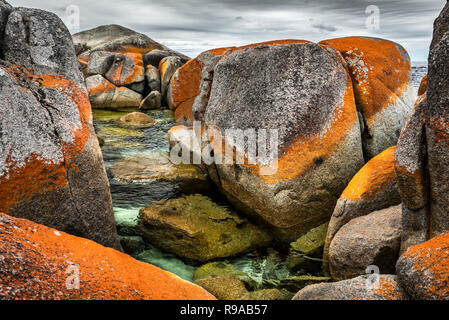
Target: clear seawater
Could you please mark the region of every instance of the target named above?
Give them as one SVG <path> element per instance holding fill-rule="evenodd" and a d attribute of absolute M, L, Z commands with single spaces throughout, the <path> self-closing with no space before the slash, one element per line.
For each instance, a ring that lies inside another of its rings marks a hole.
<path fill-rule="evenodd" d="M 128 113 L 136 110 L 127 109 L 118 111 L 94 110 L 94 122 L 97 133 L 106 141 L 102 149 L 106 168 L 108 172 L 115 214 L 119 231 L 126 235 L 131 235 L 136 225 L 139 211 L 155 201 L 177 197 L 182 195 L 177 191 L 177 186 L 166 182 L 122 182 L 112 178 L 110 173 L 110 169 L 117 159 L 135 154 L 157 151 L 169 151 L 169 144 L 166 136 L 169 129 L 175 125 L 172 112 L 168 111 L 151 111 L 146 113 L 159 121 L 156 125 L 143 129 L 136 129 L 118 125 L 115 120 Z M 267 254 L 252 253 L 239 257 L 225 260 L 225 262 L 232 264 L 236 269 L 247 273 L 257 282 L 294 276 L 296 274 L 290 274 L 283 265 L 273 264 Z M 146 250 L 135 256 L 139 260 L 153 264 L 161 268 L 172 272 L 187 280 L 192 280 L 193 273 L 199 264 L 181 259 L 175 255 L 163 252 L 148 244 Z M 427 62 L 417 62 L 413 64 L 413 85 L 417 93 L 421 79 L 427 72 Z"/>

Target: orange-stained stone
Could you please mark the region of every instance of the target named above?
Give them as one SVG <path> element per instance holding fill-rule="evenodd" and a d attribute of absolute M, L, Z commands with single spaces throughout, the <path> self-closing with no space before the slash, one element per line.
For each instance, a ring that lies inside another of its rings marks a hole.
<path fill-rule="evenodd" d="M 15 163 L 9 156 L 6 162 L 6 166 L 14 169 L 10 171 L 9 175 L 5 176 L 0 179 L 0 211 L 8 213 L 10 207 L 23 201 L 30 200 L 34 194 L 43 194 L 57 188 L 65 188 L 67 181 L 67 174 L 66 170 L 77 170 L 77 168 L 72 166 L 68 167 L 83 151 L 86 144 L 90 137 L 89 125 L 92 121 L 91 114 L 91 107 L 87 93 L 73 82 L 59 75 L 33 75 L 24 69 L 14 69 L 1 67 L 17 80 L 24 79 L 36 82 L 42 87 L 54 89 L 61 92 L 77 106 L 79 112 L 81 125 L 77 128 L 71 130 L 74 137 L 73 141 L 69 144 L 61 141 L 61 146 L 64 156 L 64 163 L 54 163 L 43 160 L 40 155 L 34 154 L 31 159 L 28 159 L 25 167 L 15 168 Z"/>
<path fill-rule="evenodd" d="M 418 96 L 420 96 L 426 93 L 427 91 L 427 73 L 423 78 L 420 84 L 418 91 Z"/>
<path fill-rule="evenodd" d="M 0 250 L 2 254 L 2 265 L 0 281 L 0 296 L 9 299 L 21 299 L 106 300 L 211 300 L 215 298 L 203 289 L 159 268 L 136 260 L 129 256 L 116 250 L 104 247 L 92 241 L 77 237 L 22 219 L 13 218 L 0 213 Z M 78 273 L 79 277 L 79 288 L 67 289 L 67 284 L 76 285 L 72 280 Z"/>
<path fill-rule="evenodd" d="M 180 121 L 184 118 L 193 121 L 194 117 L 192 113 L 192 109 L 195 99 L 200 93 L 200 87 L 202 79 L 202 70 L 204 66 L 202 62 L 197 57 L 188 61 L 185 65 L 178 69 L 172 79 L 170 84 L 172 92 L 173 103 L 175 107 L 175 120 Z M 225 56 L 231 54 L 232 52 L 263 45 L 269 45 L 274 46 L 290 44 L 294 44 L 309 43 L 309 41 L 301 40 L 276 40 L 274 41 L 270 41 L 251 44 L 239 47 L 228 47 L 212 49 L 202 53 L 201 55 L 208 53 L 218 56 Z"/>
<path fill-rule="evenodd" d="M 144 69 L 143 65 L 142 54 L 138 53 L 121 53 L 126 58 L 119 63 L 114 62 L 111 68 L 105 76 L 113 83 L 118 86 L 122 86 L 142 81 L 144 74 Z M 135 63 L 131 64 L 127 63 L 127 59 L 131 60 Z"/>
<path fill-rule="evenodd" d="M 377 193 L 383 190 L 384 187 L 390 183 L 391 179 L 396 179 L 394 160 L 394 154 L 396 150 L 396 145 L 386 150 L 368 162 L 353 178 L 343 193 L 343 197 L 349 200 L 356 201 L 374 199 Z"/>
<path fill-rule="evenodd" d="M 315 164 L 314 160 L 318 158 L 325 160 L 340 146 L 348 134 L 358 121 L 351 80 L 348 74 L 348 80 L 345 94 L 341 104 L 334 109 L 332 119 L 325 132 L 319 132 L 312 136 L 300 136 L 285 149 L 278 152 L 283 155 L 278 159 L 278 167 L 275 174 L 267 175 L 261 175 L 262 167 L 249 164 L 248 160 L 245 156 L 245 162 L 244 166 L 251 169 L 253 174 L 259 176 L 265 183 L 274 184 L 295 179 L 303 175 L 314 168 Z M 211 145 L 214 150 L 216 155 L 220 155 L 219 150 L 226 152 L 229 148 L 224 141 L 216 136 L 210 137 Z"/>
<path fill-rule="evenodd" d="M 374 121 L 376 114 L 392 105 L 396 104 L 398 98 L 404 97 L 408 90 L 411 78 L 411 66 L 405 50 L 394 43 L 386 40 L 358 37 L 346 37 L 348 38 L 331 39 L 320 42 L 319 44 L 325 47 L 330 47 L 341 52 L 347 61 L 351 75 L 353 79 L 355 96 L 358 107 L 363 114 L 368 124 Z"/>

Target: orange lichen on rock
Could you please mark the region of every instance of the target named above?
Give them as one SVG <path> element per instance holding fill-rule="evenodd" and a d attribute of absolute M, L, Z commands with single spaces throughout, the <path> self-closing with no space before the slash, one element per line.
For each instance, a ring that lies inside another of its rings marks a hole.
<path fill-rule="evenodd" d="M 400 259 L 398 263 L 398 275 L 407 292 L 415 299 L 432 299 L 447 300 L 449 296 L 449 232 L 426 242 L 409 248 Z"/>
<path fill-rule="evenodd" d="M 89 123 L 92 121 L 91 116 L 90 102 L 87 93 L 73 82 L 58 75 L 32 75 L 23 68 L 11 68 L 3 67 L 12 77 L 16 79 L 20 78 L 39 83 L 41 87 L 53 89 L 63 94 L 76 106 L 79 113 L 80 122 L 78 127 L 68 128 L 72 134 L 73 138 L 71 142 L 60 141 L 61 150 L 64 157 L 64 161 L 58 163 L 43 159 L 41 155 L 34 153 L 26 162 L 25 166 L 16 167 L 15 163 L 9 156 L 6 161 L 6 166 L 11 169 L 8 175 L 0 178 L 0 211 L 8 213 L 10 208 L 14 205 L 26 200 L 30 200 L 34 194 L 43 194 L 58 188 L 65 188 L 67 181 L 67 169 L 77 169 L 68 165 L 82 153 L 86 144 L 90 137 Z M 26 91 L 30 89 L 21 88 Z"/>
<path fill-rule="evenodd" d="M 392 42 L 379 39 L 356 37 L 350 37 L 336 39 L 326 40 L 319 43 L 320 45 L 333 48 L 341 52 L 347 61 L 354 85 L 354 90 L 357 104 L 369 125 L 373 121 L 378 113 L 392 105 L 396 104 L 398 98 L 404 97 L 409 88 L 409 84 L 411 79 L 411 67 L 407 52 L 400 46 Z"/>
<path fill-rule="evenodd" d="M 194 122 L 194 117 L 192 113 L 192 108 L 196 97 L 200 95 L 200 88 L 202 80 L 202 71 L 204 67 L 204 63 L 198 58 L 201 56 L 208 53 L 217 56 L 225 56 L 231 54 L 232 52 L 264 45 L 269 45 L 274 46 L 281 45 L 294 44 L 309 43 L 309 41 L 301 40 L 274 40 L 276 41 L 271 41 L 256 43 L 238 47 L 226 47 L 209 50 L 203 53 L 198 57 L 190 60 L 185 65 L 178 69 L 172 78 L 170 85 L 173 102 L 175 109 L 175 120 L 180 122 L 183 118 Z M 163 69 L 161 69 L 161 74 L 163 73 Z"/>
<path fill-rule="evenodd" d="M 396 146 L 389 148 L 368 162 L 353 178 L 343 193 L 343 197 L 349 200 L 356 201 L 360 201 L 361 199 L 368 200 L 374 199 L 376 195 L 379 191 L 383 190 L 386 185 L 390 184 L 391 181 L 396 179 L 394 160 L 394 154 L 396 150 Z"/>
<path fill-rule="evenodd" d="M 423 78 L 420 84 L 418 91 L 418 96 L 421 96 L 427 92 L 427 73 Z"/>
<path fill-rule="evenodd" d="M 407 298 L 404 293 L 402 289 L 399 285 L 397 281 L 393 281 L 389 278 L 381 277 L 377 286 L 377 287 L 374 288 L 373 293 L 374 294 L 386 300 L 404 300 Z"/>
<path fill-rule="evenodd" d="M 356 124 L 358 120 L 354 98 L 352 85 L 348 76 L 347 88 L 340 106 L 336 107 L 332 116 L 332 119 L 325 132 L 320 132 L 310 137 L 300 137 L 284 150 L 281 150 L 282 155 L 278 160 L 278 168 L 275 174 L 271 175 L 260 175 L 261 171 L 264 167 L 246 165 L 252 168 L 253 174 L 259 175 L 266 183 L 273 184 L 294 179 L 303 175 L 315 167 L 315 159 L 320 159 L 325 160 L 339 147 L 351 130 Z"/>
<path fill-rule="evenodd" d="M 0 298 L 17 300 L 21 299 L 32 300 L 50 299 L 65 300 L 142 300 L 211 300 L 215 298 L 203 289 L 157 267 L 138 261 L 127 255 L 116 250 L 104 247 L 92 241 L 77 237 L 22 219 L 13 218 L 0 213 L 0 247 L 2 267 L 0 271 Z"/>
<path fill-rule="evenodd" d="M 144 73 L 142 54 L 138 53 L 131 53 L 127 52 L 120 55 L 116 56 L 116 60 L 113 64 L 111 68 L 106 75 L 108 79 L 113 83 L 118 86 L 123 86 L 131 84 L 135 82 L 139 82 L 143 81 Z"/>

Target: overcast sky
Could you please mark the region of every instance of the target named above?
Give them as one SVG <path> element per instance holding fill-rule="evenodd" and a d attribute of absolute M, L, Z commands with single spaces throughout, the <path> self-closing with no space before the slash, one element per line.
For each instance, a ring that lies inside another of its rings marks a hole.
<path fill-rule="evenodd" d="M 303 39 L 315 41 L 338 37 L 358 35 L 379 37 L 393 40 L 403 45 L 409 52 L 414 61 L 426 61 L 432 33 L 433 22 L 445 4 L 447 0 L 220 0 L 38 0 L 6 0 L 14 6 L 35 7 L 54 12 L 66 21 L 74 5 L 80 10 L 80 29 L 84 30 L 106 24 L 119 24 L 146 34 L 153 39 L 193 57 L 203 51 L 211 48 L 251 43 L 279 39 Z M 379 29 L 375 23 L 376 11 L 366 8 L 371 5 L 379 7 Z"/>

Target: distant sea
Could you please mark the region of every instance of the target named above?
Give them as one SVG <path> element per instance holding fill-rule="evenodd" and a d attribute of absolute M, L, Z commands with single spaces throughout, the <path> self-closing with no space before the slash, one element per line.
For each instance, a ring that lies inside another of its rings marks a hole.
<path fill-rule="evenodd" d="M 413 85 L 415 89 L 415 93 L 417 93 L 420 83 L 425 74 L 427 74 L 427 67 L 428 63 L 426 62 L 412 62 L 412 79 Z"/>

